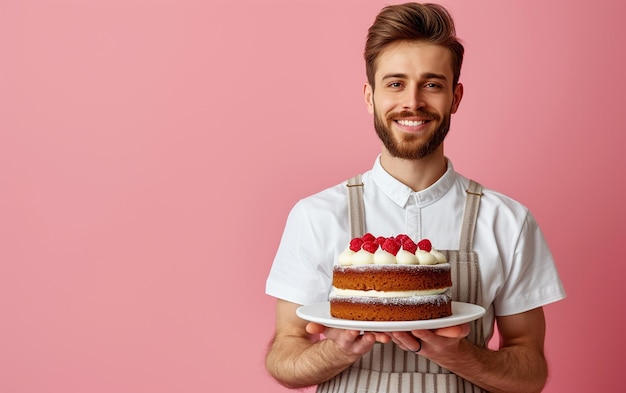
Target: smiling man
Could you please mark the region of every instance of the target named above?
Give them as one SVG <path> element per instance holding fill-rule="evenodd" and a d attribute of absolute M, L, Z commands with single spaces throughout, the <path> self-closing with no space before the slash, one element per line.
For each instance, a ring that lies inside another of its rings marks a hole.
<path fill-rule="evenodd" d="M 365 97 L 369 113 L 375 115 L 374 127 L 389 155 L 404 159 L 421 159 L 432 154 L 438 149 L 442 149 L 442 144 L 449 130 L 451 114 L 456 112 L 463 93 L 462 85 L 454 82 L 450 51 L 440 46 L 416 41 L 401 41 L 391 45 L 380 54 L 377 62 L 379 66 L 374 76 L 376 80 L 365 85 Z M 379 86 L 374 91 L 374 82 Z M 444 73 L 434 73 L 437 69 Z M 393 129 L 397 130 L 394 137 Z"/>
<path fill-rule="evenodd" d="M 439 168 L 439 177 L 445 172 L 446 166 L 443 150 L 443 142 L 449 130 L 451 114 L 456 112 L 463 94 L 463 86 L 457 82 L 453 68 L 452 52 L 445 47 L 421 41 L 399 40 L 385 47 L 376 60 L 376 71 L 364 88 L 364 95 L 369 113 L 374 115 L 374 127 L 383 144 L 383 150 L 380 158 L 382 166 L 390 173 L 405 173 L 401 170 L 393 170 L 394 165 L 417 164 L 421 167 Z M 429 184 L 406 184 L 416 190 L 426 188 Z M 416 180 L 424 176 L 411 176 L 406 181 Z"/>
<path fill-rule="evenodd" d="M 327 301 L 332 285 L 332 268 L 351 236 L 347 188 L 344 182 L 301 200 L 292 209 L 267 281 L 266 292 L 277 299 L 275 332 L 266 357 L 267 370 L 279 383 L 294 389 L 318 384 L 318 392 L 540 392 L 544 387 L 548 373 L 544 352 L 545 320 L 542 306 L 566 297 L 546 242 L 533 216 L 522 204 L 466 178 L 455 171 L 450 159 L 444 155 L 444 140 L 463 97 L 463 86 L 459 81 L 464 49 L 456 37 L 453 21 L 443 7 L 431 4 L 408 3 L 384 8 L 369 29 L 365 50 L 367 82 L 364 87 L 364 99 L 383 147 L 372 169 L 362 174 L 362 201 L 367 231 L 384 236 L 406 234 L 415 239 L 429 238 L 436 249 L 445 250 L 455 270 L 468 272 L 453 279 L 453 301 L 477 303 L 487 311 L 483 317 L 470 323 L 436 329 L 380 333 L 330 328 L 300 319 L 296 314 L 298 306 Z M 500 336 L 498 351 L 486 348 L 496 325 Z"/>

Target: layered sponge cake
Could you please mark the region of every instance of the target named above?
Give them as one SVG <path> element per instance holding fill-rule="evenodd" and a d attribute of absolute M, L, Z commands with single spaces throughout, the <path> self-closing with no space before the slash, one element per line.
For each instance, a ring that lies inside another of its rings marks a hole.
<path fill-rule="evenodd" d="M 352 239 L 349 246 L 340 254 L 338 263 L 333 270 L 333 289 L 330 295 L 330 312 L 333 317 L 352 320 L 375 321 L 400 321 L 434 319 L 452 315 L 449 289 L 452 285 L 450 264 L 446 260 L 444 254 L 433 249 L 429 240 L 424 239 L 417 243 L 406 235 L 398 235 L 394 237 L 376 237 L 369 233 L 359 238 Z"/>

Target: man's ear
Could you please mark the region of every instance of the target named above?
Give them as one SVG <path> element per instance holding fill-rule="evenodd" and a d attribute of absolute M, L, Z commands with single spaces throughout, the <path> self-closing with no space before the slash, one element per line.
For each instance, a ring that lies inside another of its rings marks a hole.
<path fill-rule="evenodd" d="M 369 114 L 373 115 L 374 113 L 373 89 L 369 83 L 365 83 L 364 86 L 364 100 L 367 106 L 367 111 L 368 109 Z"/>
<path fill-rule="evenodd" d="M 457 84 L 454 90 L 453 97 L 453 102 L 451 108 L 451 113 L 454 114 L 458 109 L 460 103 L 463 96 L 463 86 L 461 83 L 457 83 Z"/>

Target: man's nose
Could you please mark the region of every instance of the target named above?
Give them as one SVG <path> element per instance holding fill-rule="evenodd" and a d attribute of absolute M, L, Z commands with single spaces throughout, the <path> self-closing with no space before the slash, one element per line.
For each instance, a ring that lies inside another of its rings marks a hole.
<path fill-rule="evenodd" d="M 424 94 L 418 86 L 414 86 L 406 89 L 405 91 L 405 95 L 404 99 L 403 108 L 409 110 L 416 110 L 424 107 L 425 105 Z"/>

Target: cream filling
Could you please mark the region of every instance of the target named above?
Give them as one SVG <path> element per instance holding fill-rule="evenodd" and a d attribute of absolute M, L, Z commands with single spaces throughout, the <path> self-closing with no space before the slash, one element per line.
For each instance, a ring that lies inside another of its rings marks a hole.
<path fill-rule="evenodd" d="M 382 298 L 399 297 L 427 296 L 432 295 L 436 295 L 444 293 L 448 288 L 435 289 L 431 290 L 402 291 L 381 291 L 371 290 L 367 291 L 344 289 L 340 289 L 333 286 L 333 291 L 335 295 L 340 296 L 344 296 L 353 297 L 357 296 Z"/>

